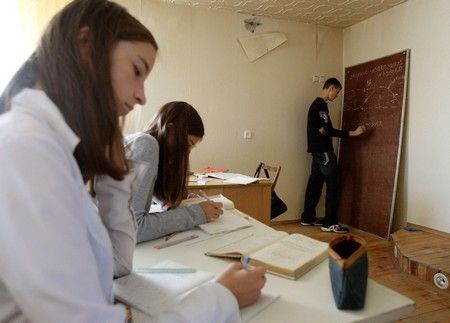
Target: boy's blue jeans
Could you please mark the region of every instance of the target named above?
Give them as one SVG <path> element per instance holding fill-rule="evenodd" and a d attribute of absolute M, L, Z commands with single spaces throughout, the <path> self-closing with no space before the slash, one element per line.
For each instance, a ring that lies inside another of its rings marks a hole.
<path fill-rule="evenodd" d="M 305 194 L 304 209 L 301 219 L 305 222 L 312 222 L 316 220 L 316 207 L 320 199 L 323 184 L 325 181 L 327 188 L 326 193 L 325 216 L 323 220 L 323 226 L 328 227 L 338 223 L 337 214 L 337 209 L 339 201 L 339 173 L 337 161 L 337 158 L 334 152 L 325 152 L 323 153 L 313 153 L 311 172 Z"/>

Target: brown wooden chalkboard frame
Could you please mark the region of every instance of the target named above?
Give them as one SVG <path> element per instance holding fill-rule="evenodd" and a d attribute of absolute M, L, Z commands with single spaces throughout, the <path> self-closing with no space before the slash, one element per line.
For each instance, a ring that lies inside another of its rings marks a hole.
<path fill-rule="evenodd" d="M 410 49 L 345 68 L 345 79 L 343 105 L 341 112 L 341 127 L 348 130 L 356 128 L 355 119 L 360 124 L 364 124 L 368 117 L 369 132 L 366 136 L 341 140 L 339 152 L 339 160 L 342 183 L 341 201 L 338 213 L 339 218 L 342 222 L 352 226 L 375 234 L 384 238 L 388 238 L 392 227 L 401 153 L 406 102 Z M 358 166 L 358 158 L 368 160 L 363 153 L 369 156 L 377 156 L 384 143 L 387 154 L 379 159 Z M 374 100 L 375 96 L 371 89 L 389 91 L 392 82 L 398 81 L 396 92 L 385 92 L 377 94 L 378 106 Z M 384 181 L 367 182 L 374 178 L 375 174 L 381 174 Z M 402 94 L 401 107 L 400 100 L 393 100 L 390 95 L 395 98 Z M 387 135 L 386 143 L 380 140 L 382 134 Z M 378 191 L 374 190 L 374 185 L 382 183 Z M 381 120 L 374 122 L 374 115 L 380 116 Z M 379 168 L 384 162 L 386 166 L 384 170 Z M 394 129 L 393 133 L 388 133 L 389 129 Z M 395 111 L 396 106 L 402 111 Z M 379 103 L 384 100 L 384 105 Z M 361 88 L 363 81 L 365 86 Z"/>

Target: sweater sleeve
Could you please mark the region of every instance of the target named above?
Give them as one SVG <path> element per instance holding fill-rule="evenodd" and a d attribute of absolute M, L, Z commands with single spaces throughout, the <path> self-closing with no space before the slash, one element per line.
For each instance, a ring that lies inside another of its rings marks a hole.
<path fill-rule="evenodd" d="M 138 232 L 137 235 L 137 243 L 159 238 L 174 232 L 188 230 L 193 228 L 198 225 L 206 222 L 206 218 L 202 209 L 199 205 L 192 205 L 188 206 L 183 206 L 163 212 L 142 214 L 137 217 Z"/>
<path fill-rule="evenodd" d="M 119 181 L 107 176 L 100 176 L 95 179 L 94 187 L 96 194 L 98 208 L 100 216 L 104 225 L 107 229 L 113 247 L 114 265 L 114 276 L 119 277 L 130 273 L 132 269 L 132 263 L 134 250 L 136 242 L 136 227 L 135 220 L 130 209 L 130 199 L 132 191 L 138 180 L 146 171 L 148 164 L 141 162 L 136 162 L 131 165 L 132 168 L 123 180 Z"/>
<path fill-rule="evenodd" d="M 131 211 L 137 223 L 137 242 L 141 242 L 155 239 L 173 232 L 191 229 L 197 225 L 206 222 L 206 218 L 202 209 L 199 205 L 184 206 L 159 213 L 149 213 L 149 209 L 153 195 L 156 180 L 158 172 L 159 149 L 156 139 L 149 135 L 145 134 L 141 134 L 130 141 L 127 145 L 129 152 L 129 159 L 138 162 L 146 162 L 148 166 L 142 178 L 136 186 L 132 193 L 131 200 Z"/>
<path fill-rule="evenodd" d="M 147 186 L 142 184 L 146 182 L 154 169 L 158 159 L 157 154 L 158 149 L 156 144 L 155 148 L 146 152 L 146 158 L 134 159 L 130 151 L 127 156 L 130 161 L 130 171 L 123 180 L 119 181 L 107 176 L 100 176 L 95 179 L 94 187 L 96 194 L 97 202 L 99 213 L 103 223 L 107 229 L 113 247 L 114 263 L 114 276 L 119 277 L 130 273 L 132 269 L 132 263 L 134 250 L 136 243 L 137 226 L 134 209 L 140 206 L 141 199 L 144 206 L 146 201 L 138 194 L 145 194 L 142 188 Z M 141 133 L 137 138 L 137 142 L 152 142 L 152 137 Z M 156 154 L 155 159 L 151 158 Z"/>
<path fill-rule="evenodd" d="M 349 136 L 349 132 L 345 130 L 342 130 L 334 128 L 330 117 L 328 111 L 321 110 L 320 112 L 319 110 L 320 128 L 322 128 L 323 127 L 327 136 L 332 137 L 346 138 Z"/>

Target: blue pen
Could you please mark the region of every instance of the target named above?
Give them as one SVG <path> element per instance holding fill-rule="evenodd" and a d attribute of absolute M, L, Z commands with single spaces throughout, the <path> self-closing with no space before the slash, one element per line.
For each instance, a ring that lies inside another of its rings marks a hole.
<path fill-rule="evenodd" d="M 250 266 L 250 260 L 251 260 L 249 256 L 245 256 L 243 262 L 243 268 L 244 270 L 248 270 Z"/>

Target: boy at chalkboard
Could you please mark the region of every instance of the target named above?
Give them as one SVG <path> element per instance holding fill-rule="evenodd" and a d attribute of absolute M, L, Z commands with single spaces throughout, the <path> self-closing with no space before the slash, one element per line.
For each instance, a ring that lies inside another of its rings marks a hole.
<path fill-rule="evenodd" d="M 340 130 L 333 127 L 329 114 L 327 103 L 333 101 L 338 95 L 342 88 L 341 83 L 335 78 L 330 78 L 325 82 L 320 96 L 315 99 L 309 108 L 307 130 L 308 152 L 312 154 L 312 161 L 311 174 L 309 178 L 305 194 L 304 210 L 301 216 L 301 226 L 321 226 L 321 230 L 326 232 L 345 233 L 349 231 L 346 227 L 339 225 L 337 215 L 337 209 L 339 201 L 339 179 L 337 159 L 333 147 L 331 137 L 346 138 L 350 136 L 358 136 L 364 133 L 365 127 L 360 125 L 353 131 Z M 325 181 L 327 187 L 326 194 L 325 217 L 321 219 L 317 219 L 315 209 L 320 199 L 322 187 Z"/>

